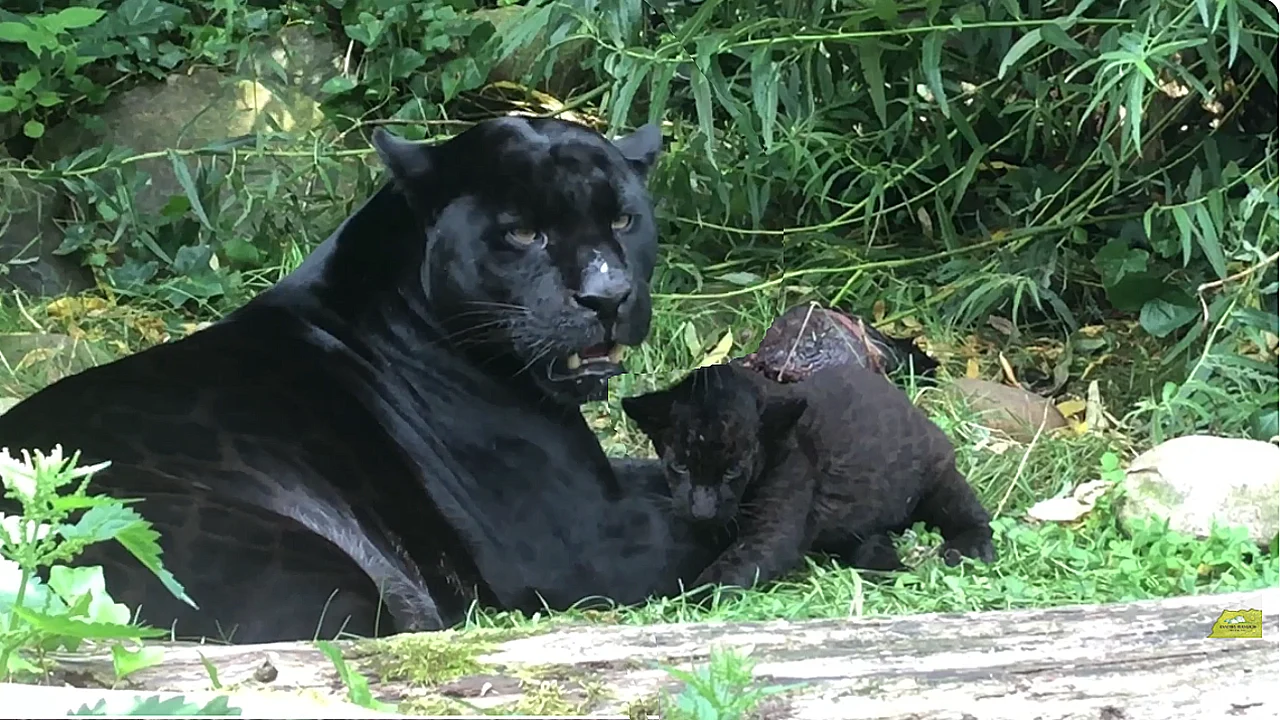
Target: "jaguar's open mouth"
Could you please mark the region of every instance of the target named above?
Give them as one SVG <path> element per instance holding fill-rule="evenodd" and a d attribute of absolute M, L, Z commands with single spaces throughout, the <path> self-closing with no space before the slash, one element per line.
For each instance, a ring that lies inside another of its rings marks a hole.
<path fill-rule="evenodd" d="M 612 343 L 603 343 L 585 348 L 553 363 L 551 373 L 563 379 L 576 379 L 592 377 L 611 377 L 625 373 L 622 363 L 624 346 Z"/>

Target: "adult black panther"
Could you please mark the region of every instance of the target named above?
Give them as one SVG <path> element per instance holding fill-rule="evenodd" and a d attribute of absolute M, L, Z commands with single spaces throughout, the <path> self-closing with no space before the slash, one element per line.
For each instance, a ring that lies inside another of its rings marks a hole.
<path fill-rule="evenodd" d="M 512 609 L 562 608 L 593 595 L 630 603 L 677 590 L 714 557 L 716 548 L 700 549 L 668 511 L 660 471 L 639 461 L 611 466 L 577 406 L 604 393 L 608 378 L 621 373 L 619 346 L 641 344 L 650 328 L 649 282 L 656 260 L 656 229 L 644 179 L 661 148 L 661 133 L 651 125 L 612 143 L 583 126 L 562 120 L 505 118 L 484 122 L 434 147 L 375 133 L 374 145 L 392 177 L 289 277 L 206 330 L 56 382 L 0 416 L 0 444 L 11 448 L 82 449 L 84 461 L 113 461 L 92 485 L 116 496 L 145 498 L 137 509 L 161 531 L 165 562 L 200 608 L 181 604 L 114 543 L 95 545 L 83 561 L 106 565 L 108 588 L 152 624 L 175 627 L 180 635 L 230 636 L 236 643 L 331 636 L 341 627 L 357 634 L 439 628 L 459 622 L 472 602 Z"/>

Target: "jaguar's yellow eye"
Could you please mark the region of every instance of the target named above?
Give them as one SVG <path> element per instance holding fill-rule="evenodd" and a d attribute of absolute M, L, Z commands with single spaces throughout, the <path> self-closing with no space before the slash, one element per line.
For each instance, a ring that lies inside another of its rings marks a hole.
<path fill-rule="evenodd" d="M 545 243 L 546 238 L 544 233 L 526 229 L 516 229 L 507 232 L 506 236 L 513 243 L 523 246 L 531 246 Z"/>
<path fill-rule="evenodd" d="M 624 231 L 631 227 L 633 220 L 633 216 L 629 214 L 623 214 L 617 218 L 612 222 L 611 226 L 614 231 Z"/>

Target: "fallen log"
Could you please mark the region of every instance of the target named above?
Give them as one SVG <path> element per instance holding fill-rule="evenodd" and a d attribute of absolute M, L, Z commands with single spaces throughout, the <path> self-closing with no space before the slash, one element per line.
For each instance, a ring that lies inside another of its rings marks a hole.
<path fill-rule="evenodd" d="M 510 713 L 607 716 L 653 712 L 658 692 L 679 692 L 679 684 L 660 667 L 705 664 L 711 647 L 735 648 L 755 659 L 754 676 L 761 684 L 803 686 L 765 701 L 755 716 L 772 720 L 1183 720 L 1278 717 L 1280 702 L 1271 689 L 1279 656 L 1280 587 L 1260 591 L 1055 609 L 740 624 L 700 623 L 639 626 L 564 624 L 519 634 L 503 631 L 423 633 L 376 641 L 339 641 L 348 668 L 367 676 L 372 695 L 408 714 Z M 164 663 L 132 674 L 115 690 L 109 654 L 60 656 L 53 686 L 0 686 L 0 717 L 15 718 L 61 715 L 95 697 L 108 698 L 113 713 L 121 710 L 121 698 L 157 694 L 214 697 L 206 662 L 215 668 L 225 694 L 250 717 L 367 717 L 380 715 L 345 702 L 347 691 L 334 664 L 311 642 L 234 646 L 165 643 Z M 1208 637 L 1224 612 L 1262 610 L 1263 639 Z"/>

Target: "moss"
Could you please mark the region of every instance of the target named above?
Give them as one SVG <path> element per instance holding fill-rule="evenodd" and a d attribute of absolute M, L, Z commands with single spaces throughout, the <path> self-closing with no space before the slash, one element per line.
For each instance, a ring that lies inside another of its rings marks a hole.
<path fill-rule="evenodd" d="M 510 638 L 509 631 L 470 630 L 466 631 L 447 630 L 435 632 L 405 634 L 374 640 L 362 641 L 355 651 L 367 659 L 372 670 L 384 681 L 406 681 L 419 686 L 433 686 L 450 680 L 484 671 L 486 667 L 477 659 L 484 654 L 493 651 L 497 643 Z"/>
<path fill-rule="evenodd" d="M 662 708 L 662 699 L 660 694 L 655 693 L 633 701 L 626 706 L 624 713 L 631 720 L 644 720 L 651 716 L 658 716 Z"/>

